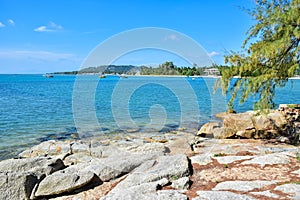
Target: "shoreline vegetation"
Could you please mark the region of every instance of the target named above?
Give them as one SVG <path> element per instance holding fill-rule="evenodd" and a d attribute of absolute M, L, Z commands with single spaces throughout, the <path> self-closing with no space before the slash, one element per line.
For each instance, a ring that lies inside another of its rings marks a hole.
<path fill-rule="evenodd" d="M 62 72 L 58 72 L 50 73 L 48 74 L 69 75 L 95 75 L 99 76 L 104 75 L 113 75 L 120 76 L 124 75 L 128 76 L 163 77 L 207 77 L 218 78 L 222 77 L 222 73 L 230 67 L 228 66 L 217 65 L 200 67 L 195 64 L 194 63 L 193 67 L 188 66 L 188 67 L 184 66 L 178 67 L 171 62 L 167 61 L 162 64 L 158 65 L 158 67 L 145 66 L 123 65 L 103 65 L 95 67 L 89 67 L 76 71 Z M 300 69 L 294 76 L 288 79 L 300 79 Z M 239 76 L 233 76 L 233 78 L 242 78 Z"/>

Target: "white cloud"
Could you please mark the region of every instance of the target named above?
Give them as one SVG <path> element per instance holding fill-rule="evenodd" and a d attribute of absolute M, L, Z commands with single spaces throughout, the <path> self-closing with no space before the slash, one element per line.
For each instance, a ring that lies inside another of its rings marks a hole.
<path fill-rule="evenodd" d="M 0 28 L 6 27 L 5 26 L 1 21 L 0 23 Z"/>
<path fill-rule="evenodd" d="M 220 53 L 213 51 L 209 53 L 208 54 L 209 57 L 213 57 L 219 55 L 220 55 Z"/>
<path fill-rule="evenodd" d="M 60 25 L 55 24 L 54 22 L 50 22 L 49 25 L 45 26 L 46 25 L 38 27 L 35 29 L 34 30 L 34 31 L 39 32 L 55 32 L 63 29 L 64 28 Z"/>
<path fill-rule="evenodd" d="M 11 26 L 14 26 L 15 24 L 15 22 L 11 19 L 9 19 L 8 22 Z"/>

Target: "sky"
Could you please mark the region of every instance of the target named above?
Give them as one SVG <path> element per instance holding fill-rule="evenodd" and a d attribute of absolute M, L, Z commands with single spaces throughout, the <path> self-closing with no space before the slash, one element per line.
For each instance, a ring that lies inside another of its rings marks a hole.
<path fill-rule="evenodd" d="M 224 56 L 230 51 L 240 51 L 243 42 L 246 37 L 246 32 L 254 22 L 244 9 L 255 7 L 254 0 L 132 0 L 128 1 L 112 0 L 47 0 L 40 1 L 33 0 L 0 0 L 0 74 L 44 73 L 62 71 L 71 71 L 80 69 L 84 62 L 95 48 L 111 38 L 129 30 L 141 29 L 147 27 L 156 27 L 171 30 L 183 34 L 200 45 L 215 64 L 224 64 Z M 190 64 L 179 56 L 159 49 L 141 49 L 120 56 L 112 63 L 95 63 L 95 66 L 105 64 L 155 65 L 167 61 L 173 61 L 178 67 Z M 131 44 L 136 39 L 132 38 L 119 45 Z M 170 38 L 175 42 L 177 38 L 175 36 Z M 107 48 L 118 48 L 117 46 L 111 47 L 108 44 Z"/>

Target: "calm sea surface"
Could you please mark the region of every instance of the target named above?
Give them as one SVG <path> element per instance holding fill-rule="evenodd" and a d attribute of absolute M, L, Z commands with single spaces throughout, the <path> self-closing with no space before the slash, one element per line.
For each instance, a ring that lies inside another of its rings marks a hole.
<path fill-rule="evenodd" d="M 210 78 L 154 77 L 136 77 L 120 78 L 112 75 L 102 79 L 96 76 L 69 76 L 58 75 L 53 78 L 46 78 L 41 75 L 0 75 L 0 160 L 14 156 L 24 149 L 44 141 L 52 139 L 65 139 L 85 137 L 100 134 L 111 134 L 119 132 L 164 132 L 181 127 L 189 131 L 193 131 L 207 121 L 214 120 L 213 115 L 226 110 L 226 97 L 222 96 L 220 90 L 213 92 L 213 86 L 216 79 Z M 300 80 L 289 80 L 286 86 L 277 90 L 276 103 L 300 103 Z M 250 100 L 235 109 L 240 112 L 252 109 L 252 100 Z"/>

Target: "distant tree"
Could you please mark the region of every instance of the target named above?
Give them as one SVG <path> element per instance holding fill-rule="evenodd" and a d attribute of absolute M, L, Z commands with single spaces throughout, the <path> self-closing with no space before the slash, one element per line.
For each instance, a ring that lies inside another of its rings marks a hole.
<path fill-rule="evenodd" d="M 255 109 L 269 109 L 274 107 L 275 88 L 284 86 L 289 78 L 295 75 L 296 71 L 299 70 L 300 50 L 299 44 L 300 40 L 300 0 L 257 0 L 255 8 L 247 12 L 256 20 L 256 24 L 251 27 L 247 33 L 247 37 L 244 42 L 243 47 L 245 53 L 237 52 L 231 52 L 231 54 L 225 57 L 225 62 L 231 66 L 222 70 L 222 83 L 223 93 L 231 93 L 231 98 L 228 104 L 228 108 L 232 109 L 234 105 L 234 101 L 239 93 L 240 95 L 240 103 L 242 103 L 252 95 L 256 95 L 258 99 L 254 106 Z M 233 79 L 234 76 L 238 76 L 240 78 Z"/>

